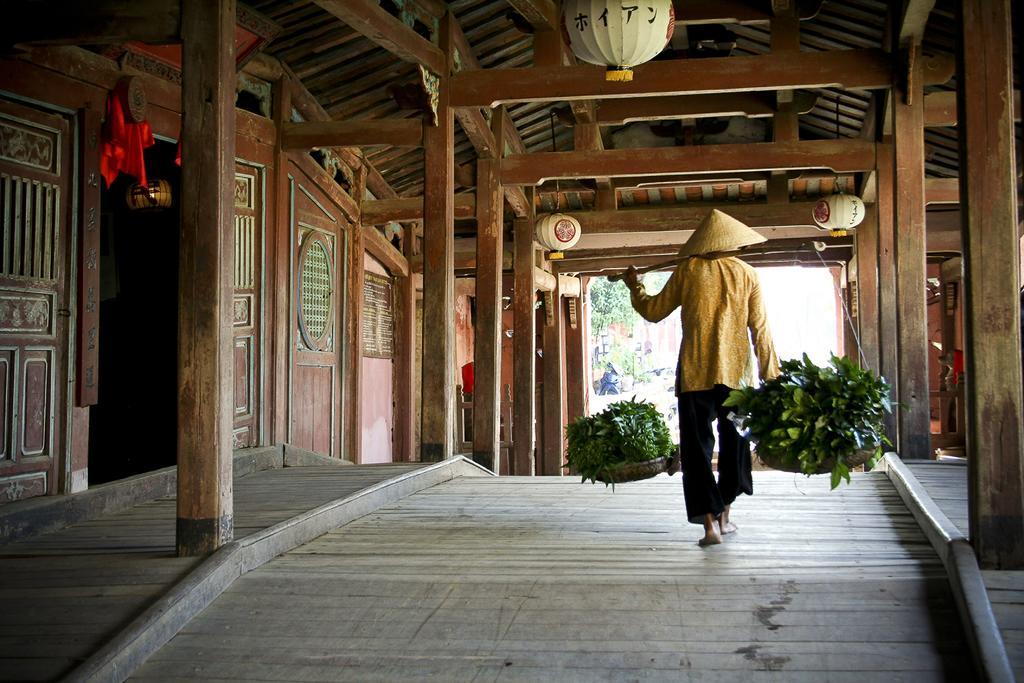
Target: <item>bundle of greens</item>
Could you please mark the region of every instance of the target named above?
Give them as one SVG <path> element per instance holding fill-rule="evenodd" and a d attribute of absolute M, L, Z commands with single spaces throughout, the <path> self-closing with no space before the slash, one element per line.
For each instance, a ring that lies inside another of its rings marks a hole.
<path fill-rule="evenodd" d="M 636 401 L 635 398 L 611 404 L 602 412 L 592 416 L 579 418 L 567 426 L 567 464 L 572 472 L 580 474 L 583 481 L 590 480 L 594 482 L 605 477 L 610 470 L 627 463 L 639 463 L 663 457 L 673 457 L 676 451 L 666 423 L 654 405 L 645 401 Z"/>
<path fill-rule="evenodd" d="M 883 431 L 884 414 L 891 412 L 890 389 L 885 381 L 846 358 L 832 357 L 827 367 L 818 367 L 804 354 L 802 361 L 790 360 L 782 362 L 780 375 L 756 388 L 748 387 L 733 391 L 723 405 L 735 408 L 738 424 L 757 445 L 757 453 L 769 465 L 785 470 L 812 474 L 830 471 L 833 490 L 843 479 L 850 480 L 850 467 L 868 460 L 869 467 L 881 457 L 883 444 L 891 445 Z M 865 451 L 871 452 L 869 461 Z"/>

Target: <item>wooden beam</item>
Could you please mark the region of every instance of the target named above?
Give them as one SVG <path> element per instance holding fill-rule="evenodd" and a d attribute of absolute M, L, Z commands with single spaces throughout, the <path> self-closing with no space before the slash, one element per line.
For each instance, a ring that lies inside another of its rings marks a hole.
<path fill-rule="evenodd" d="M 1024 399 L 1022 395 L 1021 342 L 1018 289 L 1019 275 L 1017 181 L 1015 174 L 1015 132 L 1011 105 L 1013 44 L 1011 29 L 1011 0 L 961 0 L 960 46 L 960 153 L 965 217 L 964 246 L 966 398 L 970 538 L 982 567 L 1007 570 L 1024 570 L 1024 479 L 1022 459 Z"/>
<path fill-rule="evenodd" d="M 366 251 L 376 259 L 395 277 L 406 277 L 409 273 L 409 265 L 404 255 L 397 249 L 373 226 L 363 223 L 363 241 Z"/>
<path fill-rule="evenodd" d="M 812 219 L 813 202 L 771 203 L 741 203 L 717 204 L 696 202 L 655 208 L 620 209 L 616 211 L 586 211 L 574 212 L 573 216 L 579 220 L 583 235 L 614 233 L 633 233 L 671 231 L 692 231 L 706 218 L 713 208 L 719 208 L 754 229 L 763 229 L 798 227 L 811 229 L 806 234 L 828 235 L 816 227 Z"/>
<path fill-rule="evenodd" d="M 569 308 L 565 325 L 565 362 L 566 424 L 570 424 L 578 418 L 587 414 L 586 404 L 590 361 L 588 351 L 588 316 L 584 314 L 582 297 L 577 301 L 567 301 Z M 582 278 L 574 278 L 579 289 L 585 289 Z"/>
<path fill-rule="evenodd" d="M 406 198 L 379 200 L 367 200 L 361 203 L 362 219 L 363 225 L 381 225 L 391 222 L 405 222 L 422 220 L 424 215 L 424 197 L 410 197 Z M 476 195 L 472 191 L 455 195 L 454 200 L 454 219 L 467 219 L 475 217 L 476 205 Z"/>
<path fill-rule="evenodd" d="M 501 339 L 502 317 L 503 200 L 497 172 L 497 161 L 493 159 L 479 159 L 477 167 L 477 188 L 478 198 L 476 253 L 476 317 L 474 333 L 473 450 L 474 461 L 500 474 L 500 398 L 502 351 Z"/>
<path fill-rule="evenodd" d="M 449 105 L 450 78 L 447 66 L 442 72 L 438 89 L 437 126 L 426 125 L 424 135 L 425 167 L 424 192 L 424 235 L 422 391 L 421 461 L 436 462 L 450 457 L 453 453 L 455 399 L 453 376 L 455 363 L 454 302 L 454 234 L 452 227 L 454 216 L 454 112 Z M 441 21 L 441 36 L 446 55 L 450 55 L 452 48 L 452 17 L 449 12 Z"/>
<path fill-rule="evenodd" d="M 923 38 L 928 18 L 935 5 L 935 0 L 909 0 L 905 3 L 899 36 L 899 44 L 920 44 Z"/>
<path fill-rule="evenodd" d="M 896 267 L 895 246 L 897 229 L 895 220 L 894 203 L 894 165 L 891 138 L 883 138 L 888 144 L 879 144 L 876 180 L 877 187 L 878 245 L 879 336 L 879 374 L 887 379 L 891 388 L 894 405 L 899 402 L 896 279 Z M 894 445 L 898 442 L 897 426 L 898 408 L 885 415 L 886 435 Z"/>
<path fill-rule="evenodd" d="M 735 172 L 769 170 L 827 168 L 839 173 L 856 172 L 873 169 L 875 165 L 874 142 L 845 139 L 841 140 L 819 140 L 776 143 L 733 144 L 572 152 L 549 152 L 509 156 L 501 162 L 501 183 L 519 185 L 536 185 L 548 180 L 581 178 L 656 175 L 693 172 Z"/>
<path fill-rule="evenodd" d="M 891 87 L 892 69 L 890 56 L 879 48 L 831 51 L 772 54 L 752 56 L 652 61 L 636 67 L 634 81 L 623 83 L 605 81 L 605 67 L 591 65 L 475 70 L 463 71 L 453 77 L 452 104 L 458 107 L 490 107 L 502 103 L 560 101 L 591 99 L 756 91 L 841 86 L 847 89 L 882 89 Z M 940 84 L 950 80 L 954 70 L 953 59 L 933 57 L 924 61 L 925 84 Z"/>
<path fill-rule="evenodd" d="M 79 0 L 22 0 L 0 26 L 0 46 L 10 47 L 17 44 L 54 45 L 99 45 L 139 41 L 156 44 L 180 43 L 182 0 L 150 0 L 144 3 L 133 0 L 97 0 L 84 3 Z"/>
<path fill-rule="evenodd" d="M 897 334 L 898 338 L 898 376 L 900 409 L 898 413 L 898 452 L 903 459 L 922 459 L 930 457 L 930 402 L 928 372 L 928 343 L 927 314 L 924 287 L 926 279 L 926 231 L 925 220 L 923 98 L 918 61 L 920 57 L 920 45 L 909 48 L 914 57 L 909 60 L 914 72 L 909 78 L 910 90 L 899 83 L 892 93 L 895 177 L 894 193 L 895 223 L 898 228 L 895 246 Z"/>
<path fill-rule="evenodd" d="M 926 204 L 956 204 L 960 203 L 960 178 L 925 178 L 925 198 Z"/>
<path fill-rule="evenodd" d="M 737 92 L 727 93 L 670 96 L 666 97 L 646 97 L 635 99 L 613 98 L 599 101 L 596 110 L 596 122 L 604 126 L 614 126 L 636 121 L 734 116 L 761 117 L 774 116 L 778 111 L 774 93 L 754 93 Z M 815 92 L 799 92 L 794 94 L 791 106 L 796 113 L 806 113 L 814 107 L 818 98 Z"/>
<path fill-rule="evenodd" d="M 328 121 L 333 120 L 301 81 L 287 65 L 278 61 L 279 66 L 287 79 L 290 87 L 292 104 L 302 117 L 309 121 Z M 347 148 L 335 148 L 337 152 L 348 166 L 353 169 L 363 166 L 367 167 L 367 175 L 366 182 L 367 188 L 376 198 L 381 199 L 397 198 L 398 194 L 382 176 L 374 166 L 362 156 L 360 151 Z M 288 116 L 292 115 L 289 110 Z M 354 198 L 359 201 L 361 198 Z"/>
<path fill-rule="evenodd" d="M 537 30 L 555 31 L 560 28 L 560 17 L 558 5 L 552 0 L 508 0 L 509 5 Z"/>
<path fill-rule="evenodd" d="M 535 474 L 534 446 L 535 442 L 535 387 L 536 383 L 535 338 L 535 323 L 536 317 L 534 303 L 536 299 L 534 255 L 534 222 L 532 214 L 513 221 L 514 240 L 513 345 L 513 452 L 510 458 L 511 474 L 521 476 Z"/>
<path fill-rule="evenodd" d="M 562 465 L 565 461 L 564 450 L 564 436 L 563 405 L 565 397 L 565 379 L 563 371 L 563 350 L 564 346 L 563 323 L 563 311 L 566 305 L 560 294 L 557 277 L 554 289 L 543 297 L 545 307 L 550 306 L 550 311 L 545 310 L 545 322 L 542 333 L 543 356 L 542 361 L 542 440 L 537 473 L 548 476 L 562 476 Z"/>
<path fill-rule="evenodd" d="M 418 119 L 377 119 L 354 121 L 323 121 L 291 122 L 285 123 L 281 133 L 284 148 L 291 150 L 306 150 L 325 147 L 358 147 L 376 145 L 404 146 L 419 147 L 423 142 L 423 123 Z"/>
<path fill-rule="evenodd" d="M 183 0 L 182 11 L 183 44 L 181 225 L 179 255 L 177 497 L 176 547 L 179 556 L 205 555 L 233 539 L 232 423 L 234 411 L 232 300 L 233 294 L 234 231 L 225 227 L 232 225 L 235 146 L 235 69 L 234 54 L 235 0 Z"/>
<path fill-rule="evenodd" d="M 448 62 L 443 51 L 396 18 L 387 13 L 375 0 L 314 0 L 322 9 L 336 17 L 371 41 L 405 61 L 420 64 L 436 75 L 447 75 Z"/>
<path fill-rule="evenodd" d="M 492 124 L 488 125 L 479 108 L 461 108 L 456 110 L 456 115 L 464 131 L 480 157 L 487 158 L 503 158 L 506 146 L 517 153 L 525 149 L 519 134 L 507 115 L 504 107 L 499 107 L 491 112 Z M 453 40 L 459 53 L 464 69 L 479 69 L 480 65 L 458 22 L 453 19 Z M 511 186 L 503 188 L 504 195 L 516 216 L 524 216 L 527 210 L 527 201 L 522 188 Z"/>
<path fill-rule="evenodd" d="M 953 91 L 941 91 L 925 94 L 925 127 L 951 127 L 957 125 L 957 93 Z M 1021 121 L 1021 90 L 1013 90 L 1013 115 L 1014 121 Z"/>
<path fill-rule="evenodd" d="M 557 279 L 555 275 L 539 267 L 535 267 L 534 278 L 535 290 L 541 292 L 553 292 L 557 287 Z"/>

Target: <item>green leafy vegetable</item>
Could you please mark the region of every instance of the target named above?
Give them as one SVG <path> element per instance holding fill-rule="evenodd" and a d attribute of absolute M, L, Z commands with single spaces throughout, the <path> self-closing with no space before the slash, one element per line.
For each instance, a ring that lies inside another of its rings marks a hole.
<path fill-rule="evenodd" d="M 664 419 L 652 403 L 630 400 L 613 403 L 600 413 L 592 416 L 579 418 L 567 426 L 567 463 L 572 471 L 581 475 L 583 481 L 589 479 L 595 482 L 605 468 L 623 463 L 638 462 L 673 456 L 676 450 Z"/>
<path fill-rule="evenodd" d="M 790 360 L 782 362 L 780 375 L 756 388 L 748 387 L 733 391 L 723 405 L 735 408 L 741 428 L 745 429 L 760 451 L 778 456 L 789 466 L 795 465 L 806 474 L 814 473 L 832 458 L 831 483 L 833 490 L 845 479 L 849 483 L 850 471 L 846 459 L 858 451 L 873 450 L 870 467 L 881 457 L 883 444 L 891 445 L 883 430 L 884 415 L 892 410 L 889 385 L 884 380 L 861 368 L 849 359 L 832 356 L 827 367 L 818 367 L 804 354 L 802 360 Z"/>

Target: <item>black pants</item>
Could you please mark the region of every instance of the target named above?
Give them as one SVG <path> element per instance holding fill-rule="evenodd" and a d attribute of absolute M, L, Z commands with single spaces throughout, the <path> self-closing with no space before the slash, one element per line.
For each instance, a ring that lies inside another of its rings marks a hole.
<path fill-rule="evenodd" d="M 680 452 L 687 517 L 692 524 L 703 524 L 705 514 L 718 515 L 742 493 L 753 495 L 749 441 L 741 436 L 727 416 L 731 409 L 722 406 L 731 389 L 723 385 L 716 385 L 713 389 L 681 393 L 679 400 Z M 719 476 L 716 482 L 712 467 L 714 443 L 711 423 L 718 417 L 719 448 L 718 469 Z"/>

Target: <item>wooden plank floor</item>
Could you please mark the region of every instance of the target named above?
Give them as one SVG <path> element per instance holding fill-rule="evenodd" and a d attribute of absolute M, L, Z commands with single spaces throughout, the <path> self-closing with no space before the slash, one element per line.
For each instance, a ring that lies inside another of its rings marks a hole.
<path fill-rule="evenodd" d="M 465 478 L 432 487 L 329 533 L 243 576 L 137 672 L 138 680 L 563 681 L 911 681 L 972 680 L 972 671 L 943 566 L 883 473 L 857 474 L 851 487 L 829 493 L 826 479 L 757 471 L 754 498 L 741 498 L 733 515 L 741 530 L 719 547 L 698 549 L 699 528 L 685 523 L 679 475 L 606 489 L 569 479 Z"/>
<path fill-rule="evenodd" d="M 990 602 L 1005 644 L 1010 661 L 1018 680 L 1024 681 L 1024 571 L 982 571 Z M 923 461 L 904 461 L 942 511 L 965 536 L 969 536 L 967 466 L 963 463 L 954 463 Z"/>
<path fill-rule="evenodd" d="M 175 501 L 173 497 L 148 502 L 132 509 L 0 548 L 0 680 L 54 680 L 88 656 L 187 574 L 201 560 L 174 557 Z M 418 466 L 414 465 L 370 465 L 284 468 L 253 473 L 235 481 L 235 538 L 239 538 Z"/>

